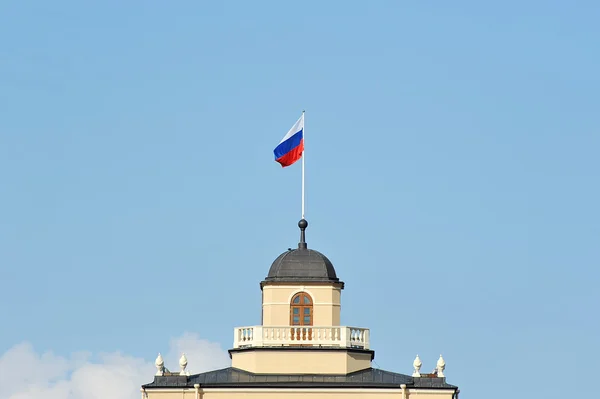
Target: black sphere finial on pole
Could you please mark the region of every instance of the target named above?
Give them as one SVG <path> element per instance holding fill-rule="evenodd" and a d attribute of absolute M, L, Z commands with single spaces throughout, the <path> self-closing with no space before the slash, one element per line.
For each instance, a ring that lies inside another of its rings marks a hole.
<path fill-rule="evenodd" d="M 298 225 L 301 231 L 300 237 L 300 241 L 298 245 L 298 248 L 302 249 L 306 249 L 307 248 L 307 244 L 305 238 L 305 231 L 308 225 L 308 223 L 303 217 L 298 223 Z"/>

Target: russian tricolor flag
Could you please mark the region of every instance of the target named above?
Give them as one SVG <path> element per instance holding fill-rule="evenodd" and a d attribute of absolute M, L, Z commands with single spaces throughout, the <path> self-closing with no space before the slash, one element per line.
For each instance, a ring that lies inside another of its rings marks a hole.
<path fill-rule="evenodd" d="M 274 150 L 275 159 L 282 167 L 286 167 L 292 165 L 302 157 L 304 149 L 304 139 L 303 135 L 304 131 L 304 112 L 303 114 L 283 138 L 276 148 Z"/>

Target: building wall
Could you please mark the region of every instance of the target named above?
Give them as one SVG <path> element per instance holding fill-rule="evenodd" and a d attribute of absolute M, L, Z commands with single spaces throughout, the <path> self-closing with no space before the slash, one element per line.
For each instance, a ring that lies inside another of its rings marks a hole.
<path fill-rule="evenodd" d="M 349 352 L 344 350 L 328 351 L 322 351 L 317 349 L 313 351 L 285 349 L 278 351 L 264 351 L 260 350 L 235 352 L 232 353 L 232 367 L 255 373 L 266 374 L 270 373 L 283 374 L 346 374 L 371 367 L 371 353 L 365 353 Z"/>
<path fill-rule="evenodd" d="M 152 390 L 146 391 L 146 395 L 143 394 L 143 399 L 238 399 L 242 398 L 249 399 L 263 399 L 267 398 L 280 399 L 337 399 L 352 398 L 371 399 L 452 399 L 454 391 L 450 390 L 428 390 L 420 389 L 414 390 L 406 389 L 404 398 L 400 388 L 396 389 L 322 389 L 318 388 L 314 389 L 204 389 L 200 388 L 196 394 L 196 389 L 180 390 L 170 389 L 168 390 Z"/>
<path fill-rule="evenodd" d="M 262 306 L 263 316 L 262 318 L 264 326 L 286 326 L 290 325 L 290 303 L 293 296 L 300 292 L 305 292 L 309 294 L 313 301 L 313 326 L 340 326 L 341 296 L 341 288 L 333 284 L 324 284 L 322 285 L 265 285 L 263 288 L 263 302 Z"/>

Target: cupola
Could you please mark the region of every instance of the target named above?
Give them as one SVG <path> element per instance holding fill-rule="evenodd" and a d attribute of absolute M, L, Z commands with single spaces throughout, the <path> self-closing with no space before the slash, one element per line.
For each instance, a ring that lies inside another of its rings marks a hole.
<path fill-rule="evenodd" d="M 303 373 L 312 370 L 327 374 L 346 373 L 369 368 L 374 354 L 369 348 L 369 330 L 364 328 L 340 326 L 341 304 L 341 292 L 345 284 L 338 278 L 332 262 L 322 253 L 308 247 L 306 240 L 307 221 L 303 218 L 298 224 L 300 231 L 300 241 L 297 249 L 290 249 L 278 256 L 272 264 L 266 277 L 260 284 L 262 292 L 262 322 L 260 326 L 240 327 L 236 328 L 234 334 L 234 347 L 231 351 L 233 367 L 259 373 L 272 372 L 277 370 L 295 373 Z M 287 355 L 281 356 L 282 350 Z"/>

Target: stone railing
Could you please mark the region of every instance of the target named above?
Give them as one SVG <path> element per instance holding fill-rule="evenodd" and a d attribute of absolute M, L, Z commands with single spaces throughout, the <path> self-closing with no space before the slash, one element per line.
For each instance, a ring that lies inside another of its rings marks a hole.
<path fill-rule="evenodd" d="M 271 347 L 294 346 L 298 345 L 311 346 L 369 349 L 369 329 L 343 326 L 331 326 L 327 327 L 315 326 L 251 326 L 249 327 L 239 327 L 234 329 L 234 348 L 259 347 Z"/>

